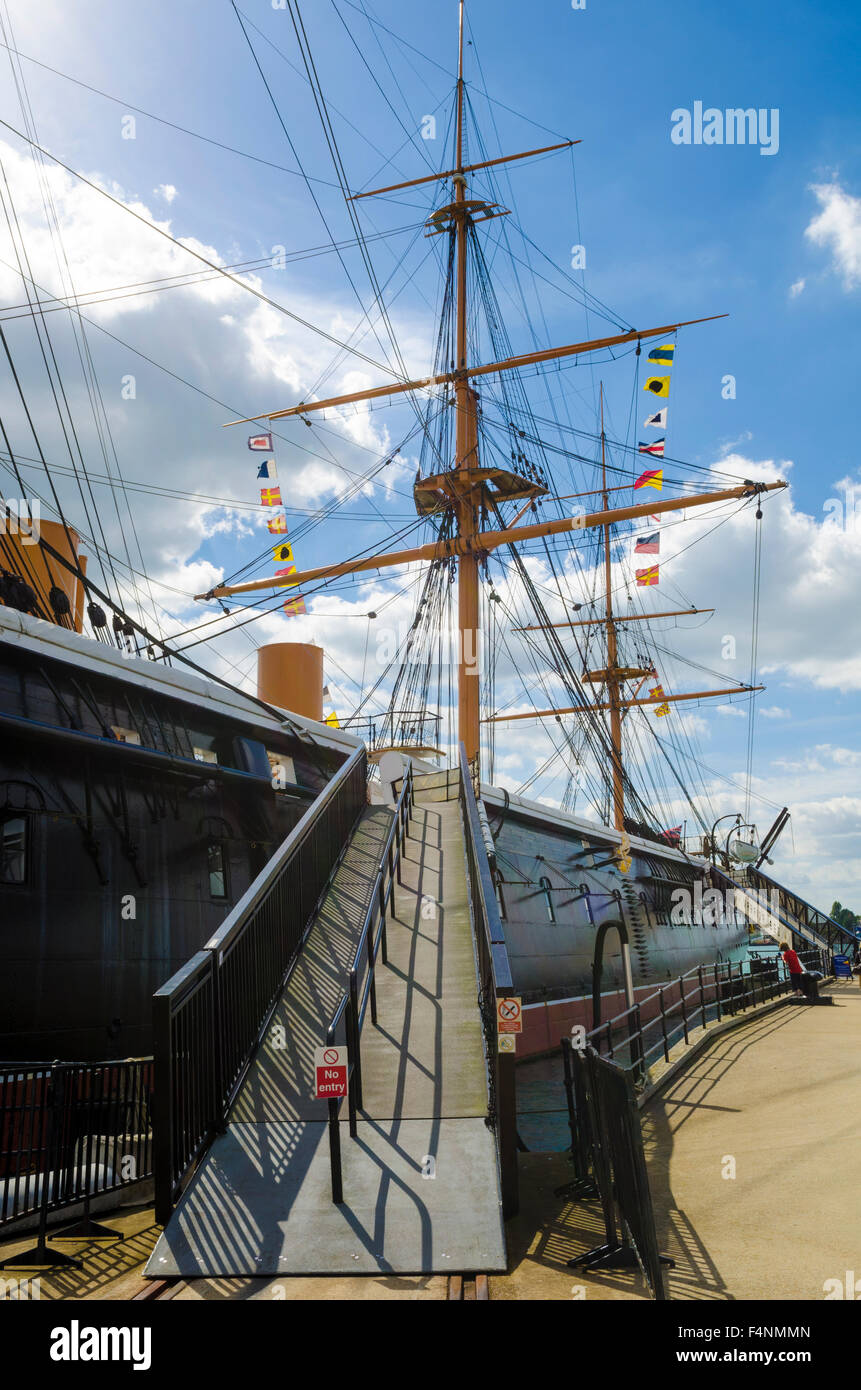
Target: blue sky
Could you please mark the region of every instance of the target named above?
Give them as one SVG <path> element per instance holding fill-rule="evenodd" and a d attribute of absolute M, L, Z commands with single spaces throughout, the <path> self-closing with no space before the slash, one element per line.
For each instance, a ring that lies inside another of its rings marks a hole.
<path fill-rule="evenodd" d="M 466 75 L 489 155 L 575 137 L 576 151 L 512 169 L 497 185 L 518 224 L 552 261 L 567 269 L 573 244 L 586 248 L 585 285 L 625 322 L 641 327 L 725 312 L 729 317 L 681 335 L 674 374 L 667 450 L 678 459 L 789 477 L 793 493 L 766 510 L 761 661 L 770 669 L 764 707 L 780 712 L 756 722 L 756 770 L 769 801 L 800 798 L 795 863 L 788 848 L 778 867 L 826 908 L 835 894 L 860 906 L 858 812 L 853 769 L 858 752 L 859 537 L 822 528 L 824 503 L 858 473 L 857 332 L 861 261 L 861 183 L 857 82 L 861 12 L 850 4 L 637 3 L 588 0 L 584 11 L 560 0 L 527 9 L 511 0 L 470 0 Z M 295 150 L 280 125 L 229 3 L 116 6 L 101 0 L 28 6 L 11 0 L 9 11 L 21 51 L 121 100 L 114 103 L 27 62 L 24 69 L 40 140 L 49 151 L 228 263 L 326 243 L 327 233 L 303 179 L 210 145 L 138 115 L 134 140 L 121 139 L 121 121 L 134 105 L 281 166 L 302 161 L 335 237 L 352 235 L 305 82 L 289 15 L 260 0 L 239 5 Z M 302 9 L 348 176 L 355 189 L 408 178 L 447 164 L 442 138 L 455 61 L 456 5 L 376 2 L 363 7 L 412 47 L 367 23 L 359 5 L 318 0 Z M 243 414 L 294 403 L 333 364 L 329 348 L 291 325 L 251 317 L 242 296 L 175 291 L 93 312 L 99 323 Z M 253 500 L 256 485 L 243 431 L 221 431 L 226 412 L 102 337 L 94 348 L 104 382 L 135 372 L 137 403 L 110 403 L 126 477 L 157 477 L 220 496 Z M 393 316 L 412 371 L 428 369 L 438 273 L 430 244 L 414 230 L 433 203 L 418 193 L 362 207 L 365 232 L 414 229 L 375 244 L 380 278 L 395 274 Z M 135 513 L 159 578 L 186 567 L 178 589 L 193 593 L 195 580 L 246 564 L 266 542 L 248 513 L 166 512 L 142 497 Z M 737 633 L 740 656 L 730 675 L 747 676 L 753 531 L 748 525 L 667 575 L 697 603 L 724 610 L 691 650 L 704 665 L 720 668 L 720 636 Z M 69 244 L 82 247 L 75 286 L 93 289 L 177 272 L 187 264 L 143 228 L 131 227 L 65 189 Z M 309 444 L 363 469 L 410 426 L 404 409 L 373 413 L 347 437 L 287 425 L 278 455 L 284 493 L 310 507 L 332 492 L 331 476 L 315 478 Z M 300 314 L 345 337 L 359 315 L 345 271 L 330 254 L 259 274 L 259 287 Z M 779 111 L 779 151 L 764 157 L 755 146 L 676 146 L 669 137 L 673 110 L 705 105 Z M 307 566 L 386 537 L 364 501 L 296 547 Z M 599 331 L 536 252 L 534 263 L 558 285 L 541 288 L 540 336 L 561 344 Z M 747 720 L 704 709 L 699 733 L 710 766 L 743 772 Z M 594 378 L 585 366 L 552 381 L 582 428 L 594 428 Z M 610 433 L 626 434 L 632 382 L 629 360 L 605 369 Z M 309 634 L 336 648 L 355 679 L 365 628 L 345 611 L 342 627 L 319 625 Z M 514 350 L 533 346 L 501 253 L 495 262 Z M 395 525 L 408 516 L 414 456 L 409 454 L 392 495 L 373 498 Z M 367 363 L 337 364 L 326 378 L 332 390 L 385 379 Z M 21 130 L 21 112 L 4 64 L 0 117 Z M 538 734 L 507 778 L 516 786 L 541 748 Z M 353 248 L 344 257 L 366 302 L 368 281 Z M 437 141 L 416 138 L 422 118 L 438 111 Z M 246 646 L 233 653 L 244 674 L 254 653 Z M 374 74 L 365 67 L 337 12 L 344 17 Z M 721 395 L 726 374 L 736 378 L 735 400 Z M 634 434 L 649 402 L 638 393 Z M 378 362 L 383 350 L 369 338 L 362 347 Z M 190 623 L 194 610 L 179 603 L 173 612 Z M 500 235 L 495 221 L 486 232 L 488 251 Z M 0 133 L 13 152 L 24 148 L 7 130 Z M 21 297 L 3 281 L 5 303 Z"/>

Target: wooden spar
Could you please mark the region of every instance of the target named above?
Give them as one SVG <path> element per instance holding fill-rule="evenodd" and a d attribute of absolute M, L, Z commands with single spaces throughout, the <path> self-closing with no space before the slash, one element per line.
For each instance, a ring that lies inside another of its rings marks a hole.
<path fill-rule="evenodd" d="M 494 159 L 460 167 L 437 174 L 433 174 L 393 185 L 352 195 L 348 201 L 355 201 L 446 179 L 506 163 L 568 148 L 581 143 L 581 140 L 568 140 L 558 144 L 500 157 Z"/>
<path fill-rule="evenodd" d="M 637 505 L 496 531 L 483 531 L 471 537 L 458 536 L 450 540 L 430 543 L 402 551 L 351 560 L 298 572 L 290 578 L 289 587 L 293 588 L 324 578 L 332 578 L 419 561 L 433 561 L 475 552 L 480 555 L 504 545 L 574 530 L 586 529 L 644 516 L 748 497 L 787 487 L 785 480 L 765 484 L 747 483 L 732 489 Z M 284 580 L 272 576 L 235 585 L 218 585 L 208 592 L 196 595 L 196 599 L 208 599 L 284 586 Z"/>
<path fill-rule="evenodd" d="M 674 695 L 665 695 L 623 699 L 621 703 L 621 708 L 628 708 L 694 700 L 718 696 L 755 692 L 765 690 L 764 686 L 738 686 L 729 688 L 706 691 L 690 692 Z M 482 722 L 489 723 L 560 716 L 569 714 L 611 709 L 610 703 L 605 702 L 600 703 L 493 716 L 486 717 Z"/>
<path fill-rule="evenodd" d="M 686 610 L 674 610 L 636 615 L 621 616 L 617 614 L 614 618 L 615 624 L 639 621 L 647 621 L 674 616 L 690 615 L 711 613 L 717 610 L 709 608 L 702 609 L 690 608 Z M 564 621 L 555 623 L 534 625 L 512 628 L 513 632 L 543 631 L 549 628 L 570 628 L 587 626 L 606 623 L 606 618 L 593 618 L 579 621 Z"/>
<path fill-rule="evenodd" d="M 265 411 L 255 416 L 225 422 L 224 428 L 250 423 L 266 418 L 273 420 L 304 415 L 327 408 L 366 401 L 428 388 L 458 380 L 460 376 L 478 377 L 508 370 L 516 370 L 548 361 L 672 333 L 680 328 L 716 320 L 728 316 L 723 314 L 635 331 L 512 357 L 499 362 L 475 367 L 466 366 L 460 370 L 405 382 L 399 382 L 325 399 L 304 403 L 278 411 Z"/>

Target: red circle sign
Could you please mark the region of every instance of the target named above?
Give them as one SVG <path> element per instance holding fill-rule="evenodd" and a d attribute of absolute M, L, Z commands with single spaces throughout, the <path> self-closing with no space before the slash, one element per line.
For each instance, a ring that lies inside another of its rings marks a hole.
<path fill-rule="evenodd" d="M 337 1049 L 330 1048 L 323 1051 L 323 1061 L 328 1065 L 336 1064 L 339 1060 L 339 1053 Z"/>

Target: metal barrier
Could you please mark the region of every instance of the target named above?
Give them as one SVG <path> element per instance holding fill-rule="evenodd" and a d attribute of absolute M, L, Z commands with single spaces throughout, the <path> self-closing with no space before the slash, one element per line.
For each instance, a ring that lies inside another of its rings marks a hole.
<path fill-rule="evenodd" d="M 640 1267 L 656 1302 L 667 1299 L 662 1268 L 675 1262 L 659 1253 L 654 1216 L 643 1147 L 641 1124 L 632 1077 L 617 1065 L 598 1055 L 594 1048 L 575 1049 L 567 1039 L 562 1043 L 570 1114 L 574 1117 L 574 1126 L 583 1132 L 578 1145 L 586 1150 L 602 1207 L 605 1226 L 605 1244 L 569 1261 L 569 1267 L 606 1268 Z"/>
<path fill-rule="evenodd" d="M 383 964 L 387 964 L 386 916 L 396 882 L 401 884 L 401 861 L 414 803 L 414 788 L 412 764 L 408 763 L 393 820 L 382 853 L 368 908 L 348 975 L 348 983 L 327 1030 L 326 1046 L 335 1044 L 343 1018 L 347 1053 L 347 1093 L 350 1137 L 357 1138 L 357 1110 L 362 1108 L 361 1035 L 369 1003 L 373 1024 L 377 1023 L 375 976 L 377 954 L 381 947 Z M 332 1199 L 337 1205 L 343 1202 L 343 1182 L 339 1122 L 341 1098 L 329 1098 L 328 1112 Z M 363 985 L 359 985 L 360 974 L 364 975 Z"/>
<path fill-rule="evenodd" d="M 470 769 L 463 744 L 460 748 L 460 799 L 464 824 L 468 884 L 479 977 L 479 1003 L 484 1033 L 489 1089 L 489 1121 L 496 1133 L 504 1218 L 512 1217 L 519 1209 L 518 1180 L 515 1057 L 513 1052 L 500 1052 L 497 1025 L 497 998 L 513 994 L 514 986 Z"/>
<path fill-rule="evenodd" d="M 367 753 L 361 746 L 346 760 L 238 902 L 209 942 L 155 994 L 153 1013 L 155 1070 L 155 1156 L 156 1220 L 165 1225 L 187 1174 L 225 1124 L 227 1113 L 252 1060 L 324 892 L 366 804 Z"/>
<path fill-rule="evenodd" d="M 40 1220 L 37 1248 L 6 1262 L 31 1267 L 71 1263 L 67 1257 L 45 1247 L 48 1214 L 83 1202 L 83 1221 L 63 1232 L 64 1237 L 116 1234 L 89 1221 L 90 1199 L 126 1188 L 152 1175 L 152 1111 L 154 1066 L 151 1058 L 93 1063 L 14 1064 L 0 1069 L 0 1227 L 38 1213 Z"/>
<path fill-rule="evenodd" d="M 833 952 L 856 940 L 852 932 L 751 865 L 745 866 L 735 877 L 713 864 L 709 873 L 713 885 L 724 894 L 728 889 L 749 900 L 753 907 L 752 913 L 742 902 L 741 907 L 747 916 L 766 926 L 768 917 L 774 917 L 791 935 L 794 944 L 803 942 L 808 946 Z"/>
<path fill-rule="evenodd" d="M 592 1044 L 598 1052 L 632 1073 L 637 1081 L 644 1081 L 649 1063 L 660 1053 L 668 1063 L 671 1049 L 681 1038 L 689 1045 L 693 1033 L 726 1016 L 732 1016 L 784 994 L 791 988 L 790 976 L 782 959 L 772 956 L 694 968 L 585 1035 L 586 1042 Z M 825 976 L 831 971 L 828 954 L 817 947 L 796 953 L 807 970 L 818 970 Z M 654 1007 L 653 1018 L 642 1017 Z"/>

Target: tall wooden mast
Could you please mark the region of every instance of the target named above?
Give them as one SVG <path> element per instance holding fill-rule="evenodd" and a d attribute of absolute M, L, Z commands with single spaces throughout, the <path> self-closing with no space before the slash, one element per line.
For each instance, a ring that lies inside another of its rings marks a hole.
<path fill-rule="evenodd" d="M 606 626 L 606 667 L 584 674 L 583 680 L 607 687 L 606 701 L 577 707 L 578 711 L 610 710 L 613 818 L 617 830 L 624 830 L 624 780 L 621 742 L 622 710 L 658 701 L 622 694 L 623 682 L 655 674 L 651 671 L 619 666 L 615 623 L 633 621 L 633 617 L 615 617 L 612 604 L 611 526 L 616 522 L 734 499 L 744 499 L 787 486 L 782 480 L 767 484 L 748 481 L 729 489 L 610 509 L 607 477 L 602 383 L 601 393 L 602 511 L 537 523 L 516 524 L 545 489 L 514 471 L 481 464 L 478 455 L 478 397 L 471 381 L 600 350 L 667 336 L 680 328 L 711 320 L 704 318 L 639 329 L 512 356 L 497 362 L 478 364 L 470 360 L 468 334 L 468 244 L 471 225 L 508 214 L 496 204 L 467 198 L 467 174 L 578 145 L 575 140 L 470 164 L 464 162 L 464 0 L 459 0 L 458 74 L 456 100 L 456 168 L 350 196 L 352 201 L 452 179 L 453 201 L 431 214 L 428 235 L 455 234 L 455 361 L 450 370 L 417 380 L 399 379 L 384 385 L 298 404 L 227 422 L 232 425 L 302 416 L 332 408 L 414 393 L 454 390 L 455 456 L 452 468 L 416 482 L 415 495 L 419 515 L 454 514 L 454 536 L 416 547 L 339 562 L 295 573 L 288 581 L 275 577 L 215 586 L 197 599 L 208 599 L 278 587 L 296 590 L 307 583 L 419 561 L 458 560 L 458 735 L 477 773 L 482 722 L 574 712 L 562 710 L 481 719 L 479 659 L 479 567 L 493 550 L 533 539 L 601 526 L 604 532 L 606 613 L 599 621 Z M 527 504 L 503 529 L 481 531 L 486 505 L 520 499 Z M 698 699 L 721 691 L 663 697 L 669 700 Z M 588 625 L 575 622 L 548 626 Z"/>
<path fill-rule="evenodd" d="M 467 181 L 463 168 L 464 81 L 463 76 L 464 29 L 464 0 L 459 1 L 459 45 L 457 99 L 457 148 L 452 215 L 455 224 L 457 277 L 455 409 L 456 413 L 456 469 L 463 479 L 457 506 L 458 536 L 474 538 L 480 523 L 481 484 L 474 481 L 478 466 L 477 397 L 465 374 L 468 364 L 467 319 L 467 250 L 469 215 L 466 196 Z M 480 743 L 480 692 L 478 638 L 479 626 L 479 555 L 472 551 L 462 557 L 458 573 L 458 731 L 470 764 L 478 758 Z"/>
<path fill-rule="evenodd" d="M 620 679 L 616 633 L 613 616 L 612 594 L 611 547 L 611 526 L 609 522 L 604 527 L 605 573 L 606 599 L 606 642 L 607 648 L 606 679 L 610 709 L 610 720 L 612 755 L 612 786 L 613 818 L 615 829 L 624 831 L 624 799 L 622 749 L 622 722 L 620 698 Z M 604 423 L 603 386 L 601 381 L 600 390 L 600 416 L 602 483 L 603 503 L 605 511 L 609 511 L 606 463 L 606 443 Z"/>

